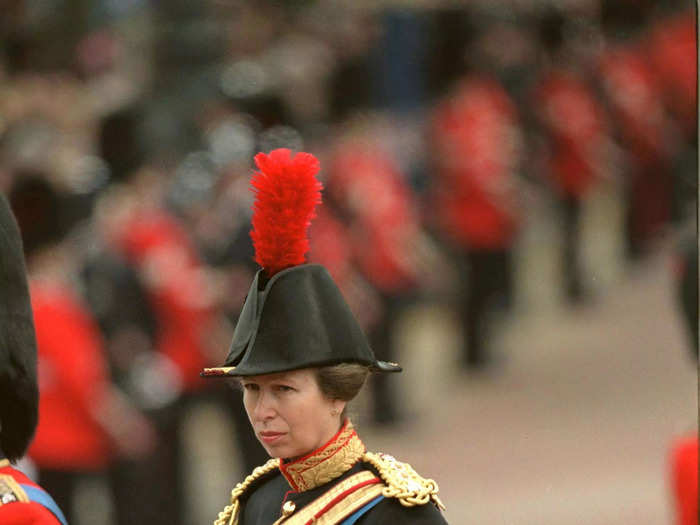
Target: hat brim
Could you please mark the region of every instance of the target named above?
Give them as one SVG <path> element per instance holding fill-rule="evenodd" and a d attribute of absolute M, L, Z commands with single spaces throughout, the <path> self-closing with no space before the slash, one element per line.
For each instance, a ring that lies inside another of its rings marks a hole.
<path fill-rule="evenodd" d="M 251 374 L 237 370 L 238 367 L 232 366 L 234 367 L 219 367 L 205 368 L 200 374 L 200 376 L 205 378 L 222 377 L 238 377 Z M 372 372 L 389 373 L 402 372 L 402 367 L 395 362 L 377 361 L 368 367 Z M 263 375 L 262 373 L 254 375 Z M 278 373 L 276 372 L 268 372 L 271 373 Z"/>
<path fill-rule="evenodd" d="M 235 372 L 236 367 L 214 367 L 210 368 L 205 368 L 200 372 L 200 376 L 205 378 L 218 377 L 233 377 L 237 375 Z"/>
<path fill-rule="evenodd" d="M 384 372 L 388 373 L 401 372 L 403 368 L 397 363 L 377 360 L 375 366 L 370 368 L 377 372 Z"/>

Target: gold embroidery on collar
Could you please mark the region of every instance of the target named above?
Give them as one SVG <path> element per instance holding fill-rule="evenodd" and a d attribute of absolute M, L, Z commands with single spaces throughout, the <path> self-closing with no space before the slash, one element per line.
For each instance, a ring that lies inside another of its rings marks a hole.
<path fill-rule="evenodd" d="M 357 435 L 351 422 L 348 420 L 343 428 L 336 437 L 323 447 L 310 455 L 301 459 L 287 464 L 281 463 L 280 470 L 294 490 L 298 492 L 309 490 L 324 484 L 338 477 L 347 471 L 361 458 L 365 451 L 364 445 Z"/>
<path fill-rule="evenodd" d="M 9 460 L 7 459 L 0 459 L 0 468 L 10 467 L 11 465 Z"/>

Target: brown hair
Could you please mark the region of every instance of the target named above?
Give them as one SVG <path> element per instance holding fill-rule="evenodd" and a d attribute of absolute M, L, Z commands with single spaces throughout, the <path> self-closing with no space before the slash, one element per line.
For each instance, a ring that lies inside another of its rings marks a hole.
<path fill-rule="evenodd" d="M 367 366 L 356 363 L 343 363 L 336 365 L 316 368 L 316 376 L 319 387 L 323 395 L 329 399 L 336 399 L 348 402 L 357 396 L 365 382 L 369 374 L 369 370 Z M 341 415 L 341 420 L 347 416 L 347 404 Z"/>

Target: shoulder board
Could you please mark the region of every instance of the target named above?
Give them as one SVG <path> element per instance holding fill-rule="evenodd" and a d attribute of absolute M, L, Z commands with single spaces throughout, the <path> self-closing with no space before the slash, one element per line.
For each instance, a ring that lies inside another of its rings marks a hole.
<path fill-rule="evenodd" d="M 15 502 L 29 502 L 29 499 L 26 493 L 12 475 L 6 474 L 0 474 L 0 506 Z"/>
<path fill-rule="evenodd" d="M 383 491 L 384 496 L 398 499 L 402 505 L 407 506 L 423 505 L 431 501 L 442 510 L 446 509 L 438 496 L 439 489 L 437 484 L 434 480 L 421 477 L 408 463 L 400 462 L 388 454 L 366 452 L 361 459 L 374 467 L 386 485 Z"/>
<path fill-rule="evenodd" d="M 235 525 L 238 523 L 239 503 L 239 498 L 257 481 L 266 475 L 279 467 L 280 459 L 274 458 L 269 460 L 263 465 L 258 467 L 240 483 L 235 486 L 231 493 L 231 497 L 230 504 L 223 509 L 219 514 L 217 518 L 214 522 L 214 525 Z"/>

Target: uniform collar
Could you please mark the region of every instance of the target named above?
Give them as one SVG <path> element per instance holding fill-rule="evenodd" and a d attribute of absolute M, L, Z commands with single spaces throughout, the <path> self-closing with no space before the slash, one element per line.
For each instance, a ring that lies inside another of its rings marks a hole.
<path fill-rule="evenodd" d="M 294 461 L 287 461 L 280 459 L 280 471 L 294 491 L 303 492 L 320 486 L 340 476 L 352 468 L 365 452 L 365 447 L 356 432 L 350 420 L 346 419 L 341 429 L 329 442 L 312 452 Z"/>

